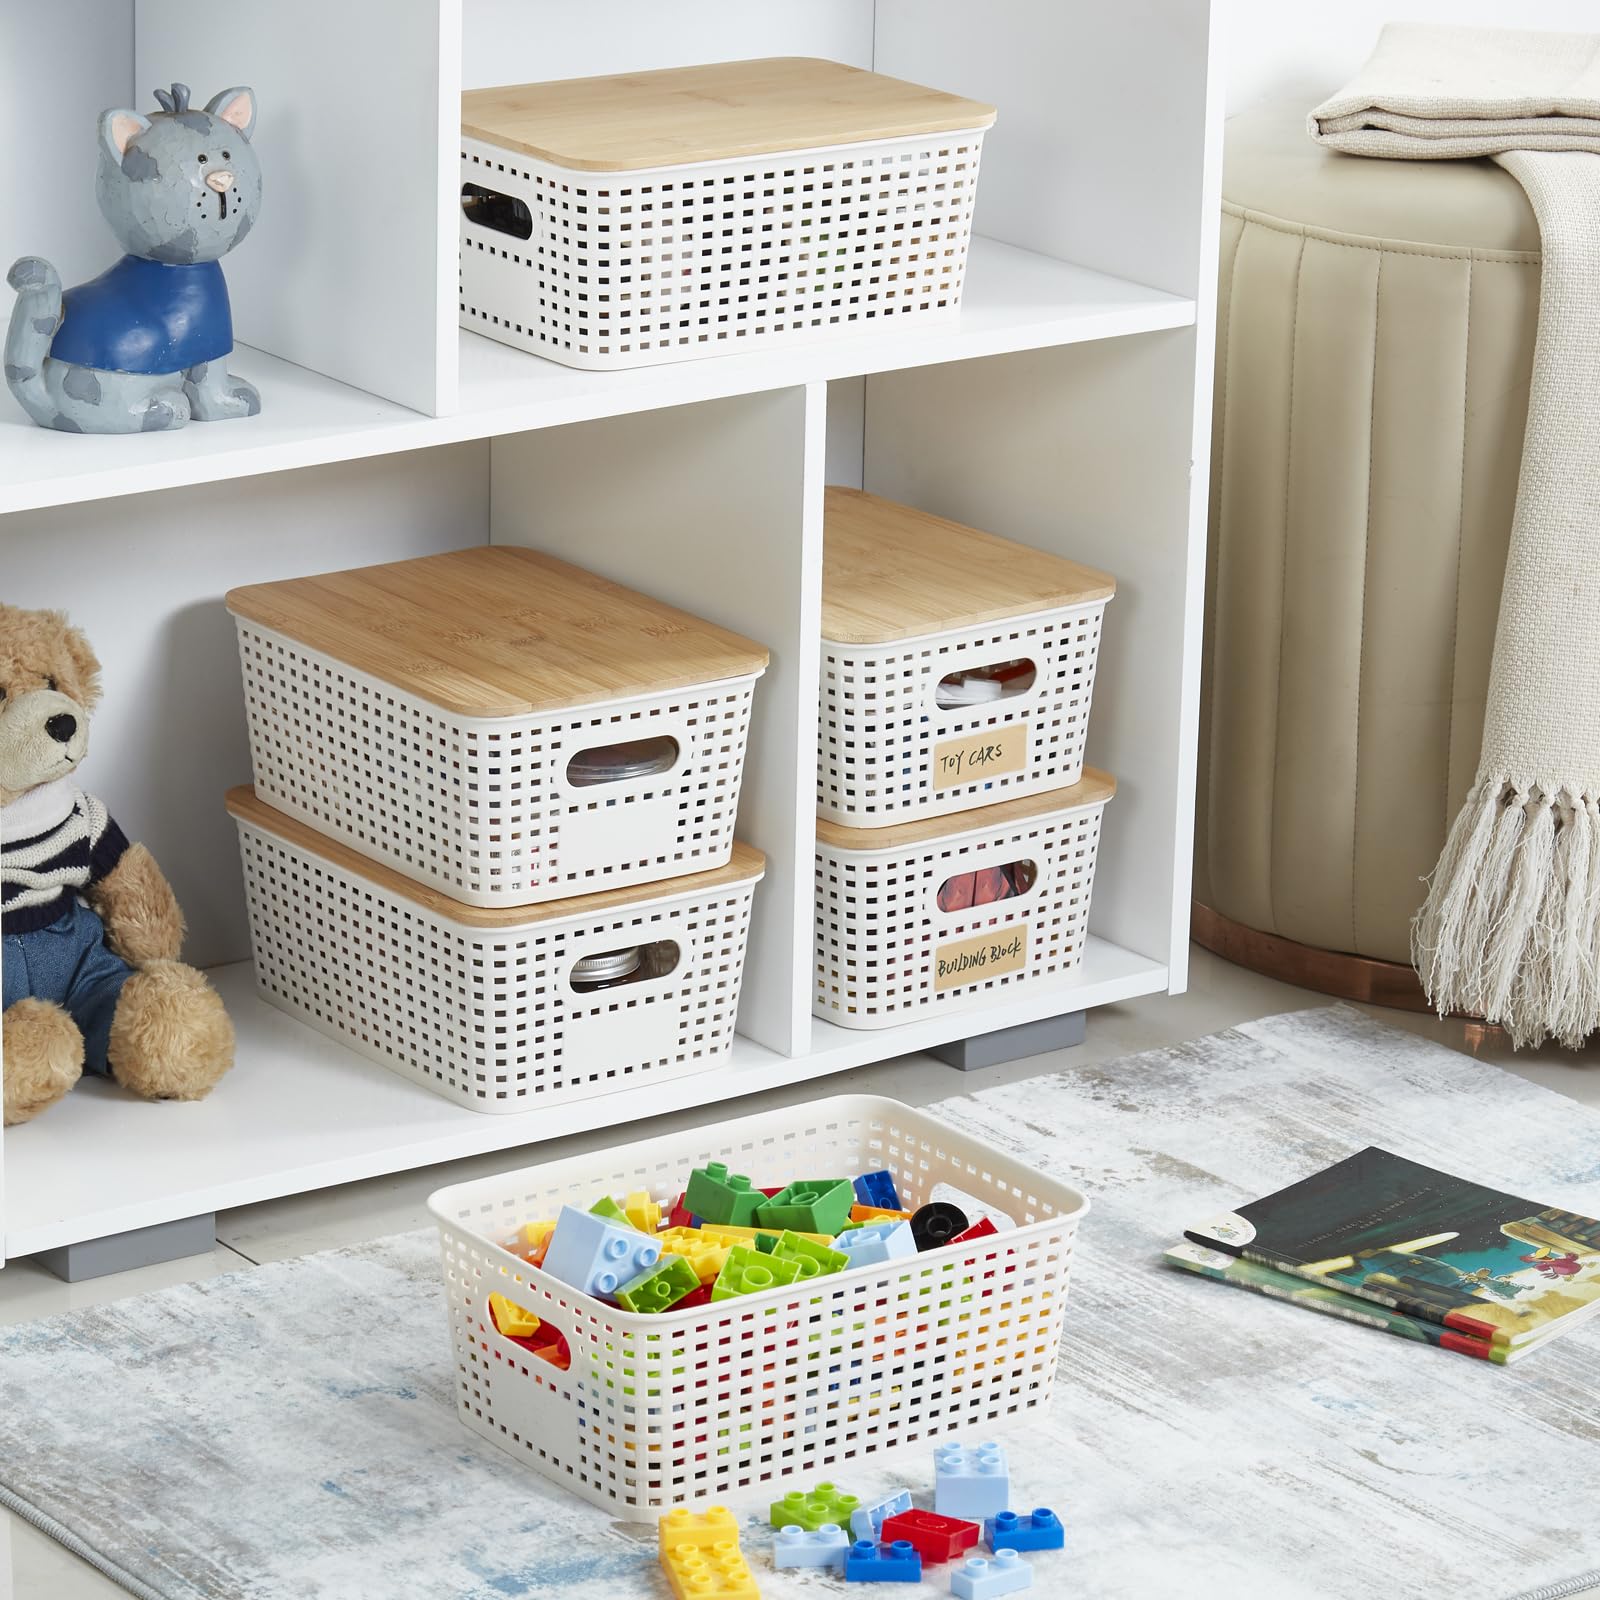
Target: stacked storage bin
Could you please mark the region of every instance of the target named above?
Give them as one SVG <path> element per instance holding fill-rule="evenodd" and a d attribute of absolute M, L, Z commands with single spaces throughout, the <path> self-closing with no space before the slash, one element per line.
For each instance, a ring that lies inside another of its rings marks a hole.
<path fill-rule="evenodd" d="M 707 1069 L 731 1046 L 752 897 L 764 860 L 733 835 L 754 684 L 769 660 L 762 646 L 557 560 L 522 548 L 482 548 L 233 590 L 226 599 L 238 626 L 255 784 L 228 799 L 239 827 L 258 984 L 266 999 L 397 1071 L 481 1112 L 512 1112 Z"/>
<path fill-rule="evenodd" d="M 892 1026 L 932 1011 L 992 1004 L 998 993 L 1066 973 L 1082 961 L 1101 816 L 1116 787 L 1109 776 L 1082 763 L 1102 617 L 1115 588 L 1112 578 L 1065 560 L 851 489 L 829 488 L 826 498 L 816 864 L 816 1015 L 853 1029 Z"/>

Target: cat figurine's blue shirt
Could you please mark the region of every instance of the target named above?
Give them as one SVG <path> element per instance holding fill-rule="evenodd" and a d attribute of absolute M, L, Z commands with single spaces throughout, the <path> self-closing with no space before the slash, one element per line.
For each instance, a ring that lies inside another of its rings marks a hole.
<path fill-rule="evenodd" d="M 216 260 L 174 265 L 127 255 L 92 281 L 66 290 L 63 295 L 63 321 L 49 348 L 54 359 L 104 371 L 146 374 L 174 373 L 226 357 L 233 348 L 231 310 L 222 268 Z"/>

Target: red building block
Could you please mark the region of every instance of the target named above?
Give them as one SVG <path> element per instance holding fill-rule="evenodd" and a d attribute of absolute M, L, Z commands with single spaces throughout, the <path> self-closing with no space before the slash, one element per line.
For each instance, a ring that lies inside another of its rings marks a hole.
<path fill-rule="evenodd" d="M 980 1524 L 920 1510 L 900 1512 L 884 1521 L 880 1536 L 885 1543 L 901 1540 L 909 1542 L 927 1564 L 951 1561 L 977 1544 L 982 1532 Z"/>
<path fill-rule="evenodd" d="M 984 1217 L 951 1240 L 951 1244 L 971 1241 L 994 1235 L 999 1231 L 990 1218 Z"/>
<path fill-rule="evenodd" d="M 694 1226 L 694 1220 L 686 1205 L 686 1194 L 681 1193 L 669 1213 L 667 1226 L 672 1228 Z"/>
<path fill-rule="evenodd" d="M 711 1285 L 702 1285 L 697 1289 L 693 1291 L 675 1304 L 671 1309 L 678 1310 L 710 1304 L 711 1298 Z"/>

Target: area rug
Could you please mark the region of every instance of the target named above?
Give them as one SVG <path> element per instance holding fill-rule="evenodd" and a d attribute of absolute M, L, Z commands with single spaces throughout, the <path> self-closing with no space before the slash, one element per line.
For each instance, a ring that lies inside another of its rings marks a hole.
<path fill-rule="evenodd" d="M 1600 1575 L 1600 1321 L 1513 1368 L 1497 1368 L 1174 1273 L 1156 1263 L 1187 1221 L 1209 1217 L 1369 1143 L 1582 1211 L 1600 1212 L 1600 1113 L 1342 1007 L 1276 1017 L 1192 1043 L 943 1101 L 936 1113 L 1089 1191 L 1095 1207 L 1080 1233 L 1055 1406 L 1006 1432 L 1018 1505 L 1052 1505 L 1069 1524 L 1066 1552 L 1037 1558 L 1039 1600 L 1354 1600 L 1378 1594 L 1577 1595 Z M 459 1427 L 433 1235 L 421 1231 L 85 1310 L 0 1332 L 0 1499 L 149 1600 L 656 1600 L 667 1595 L 650 1526 L 625 1525 L 571 1497 Z M 828 1574 L 773 1573 L 755 1499 L 736 1504 L 764 1600 L 852 1592 Z M 925 1449 L 834 1474 L 859 1495 L 930 1483 Z M 948 1593 L 947 1568 L 897 1594 Z"/>

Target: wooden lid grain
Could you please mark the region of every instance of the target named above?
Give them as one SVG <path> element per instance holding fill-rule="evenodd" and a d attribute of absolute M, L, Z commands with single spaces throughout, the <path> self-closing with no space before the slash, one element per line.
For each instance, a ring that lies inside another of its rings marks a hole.
<path fill-rule="evenodd" d="M 462 94 L 462 134 L 570 169 L 598 172 L 628 171 L 991 126 L 996 115 L 994 107 L 831 61 L 810 58 L 780 57 L 617 75 L 470 90 Z"/>
<path fill-rule="evenodd" d="M 825 490 L 824 566 L 821 633 L 828 640 L 847 645 L 877 644 L 1110 598 L 1116 593 L 1114 578 L 1076 563 L 852 488 L 830 487 Z"/>
<path fill-rule="evenodd" d="M 510 717 L 585 705 L 759 673 L 770 659 L 764 646 L 542 553 L 510 546 L 480 547 L 382 565 L 233 589 L 226 597 L 228 610 L 453 713 L 476 717 Z"/>

